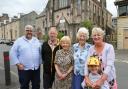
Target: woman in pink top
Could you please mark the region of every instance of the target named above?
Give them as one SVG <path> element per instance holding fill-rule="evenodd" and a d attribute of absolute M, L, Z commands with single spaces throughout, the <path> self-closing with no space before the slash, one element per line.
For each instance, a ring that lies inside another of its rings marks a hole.
<path fill-rule="evenodd" d="M 103 73 L 102 77 L 97 81 L 93 83 L 89 80 L 88 75 L 87 66 L 86 64 L 85 71 L 85 75 L 86 85 L 91 87 L 95 89 L 99 89 L 103 83 L 107 80 L 109 82 L 110 88 L 111 89 L 117 89 L 116 80 L 116 75 L 114 61 L 115 63 L 115 54 L 114 49 L 112 45 L 107 43 L 103 41 L 105 33 L 104 32 L 101 28 L 98 28 L 96 27 L 92 29 L 92 36 L 94 44 L 91 48 L 90 46 L 89 55 L 88 59 L 91 56 L 96 55 L 98 56 L 102 64 L 101 65 L 101 66 Z"/>

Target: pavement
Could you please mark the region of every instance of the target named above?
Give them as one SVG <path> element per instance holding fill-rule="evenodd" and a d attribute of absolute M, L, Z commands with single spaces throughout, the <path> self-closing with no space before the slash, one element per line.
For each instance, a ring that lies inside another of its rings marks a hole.
<path fill-rule="evenodd" d="M 118 62 L 123 62 L 128 63 L 128 50 L 115 50 L 115 55 L 117 63 Z"/>
<path fill-rule="evenodd" d="M 21 89 L 19 88 L 18 76 L 17 76 L 17 73 L 15 73 L 15 72 L 11 71 L 11 80 L 12 82 L 11 82 L 11 85 L 7 86 L 5 85 L 5 72 L 3 67 L 0 67 L 0 89 Z M 125 63 L 128 63 L 128 50 L 115 50 L 115 54 L 116 54 L 116 62 L 125 62 Z M 42 89 L 42 84 L 41 84 L 41 89 Z M 12 67 L 12 68 L 14 68 Z M 41 79 L 41 80 L 43 80 Z M 118 63 L 117 63 L 118 64 Z M 41 74 L 42 75 L 42 74 Z M 41 82 L 42 83 L 42 82 Z"/>
<path fill-rule="evenodd" d="M 5 85 L 5 70 L 1 68 L 0 69 L 0 89 L 19 89 L 18 77 L 16 76 L 11 72 L 11 85 L 7 85 L 9 86 Z"/>

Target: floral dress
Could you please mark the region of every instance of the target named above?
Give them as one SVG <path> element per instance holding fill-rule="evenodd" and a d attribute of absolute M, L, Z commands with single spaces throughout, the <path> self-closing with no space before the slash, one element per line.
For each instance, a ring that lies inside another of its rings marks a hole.
<path fill-rule="evenodd" d="M 65 53 L 63 49 L 60 50 L 58 50 L 56 54 L 55 63 L 56 64 L 58 65 L 60 70 L 62 73 L 66 73 L 69 69 L 72 65 L 73 67 L 73 54 L 72 50 L 70 50 L 66 52 Z M 72 74 L 72 71 L 66 78 L 65 80 L 59 80 L 58 77 L 57 73 L 55 73 L 55 79 L 53 87 L 55 89 L 71 89 Z"/>

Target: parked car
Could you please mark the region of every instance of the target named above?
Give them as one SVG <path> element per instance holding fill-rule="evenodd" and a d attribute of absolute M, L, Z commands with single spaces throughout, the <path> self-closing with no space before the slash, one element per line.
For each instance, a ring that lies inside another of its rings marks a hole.
<path fill-rule="evenodd" d="M 5 42 L 5 40 L 1 39 L 0 42 L 0 44 L 4 44 Z"/>
<path fill-rule="evenodd" d="M 14 41 L 6 41 L 5 44 L 10 46 L 13 45 Z"/>
<path fill-rule="evenodd" d="M 12 41 L 9 42 L 5 44 L 8 45 L 10 46 L 13 45 L 14 42 Z"/>

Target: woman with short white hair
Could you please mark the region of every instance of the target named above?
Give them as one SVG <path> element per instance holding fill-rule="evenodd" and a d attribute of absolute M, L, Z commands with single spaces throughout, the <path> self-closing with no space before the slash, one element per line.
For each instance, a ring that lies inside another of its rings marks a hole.
<path fill-rule="evenodd" d="M 115 65 L 114 67 L 115 58 L 115 54 L 114 49 L 112 45 L 105 42 L 104 42 L 103 38 L 104 40 L 105 31 L 98 27 L 94 27 L 92 30 L 92 37 L 94 44 L 94 45 L 90 47 L 89 52 L 89 57 L 94 55 L 98 56 L 99 60 L 100 58 L 101 64 L 101 69 L 103 74 L 102 74 L 101 78 L 96 81 L 97 82 L 92 83 L 88 77 L 89 72 L 88 71 L 87 65 L 86 64 L 85 71 L 85 77 L 86 85 L 92 87 L 94 89 L 100 89 L 100 88 L 105 81 L 107 80 L 110 86 L 110 89 L 117 89 L 116 78 Z"/>
<path fill-rule="evenodd" d="M 87 28 L 81 27 L 78 31 L 76 36 L 78 41 L 79 42 L 73 45 L 74 59 L 74 70 L 72 84 L 72 89 L 82 89 L 81 84 L 84 78 L 84 69 L 85 63 L 87 59 L 88 53 L 89 47 L 90 49 L 90 43 L 89 45 L 86 41 L 89 37 L 89 33 Z"/>

